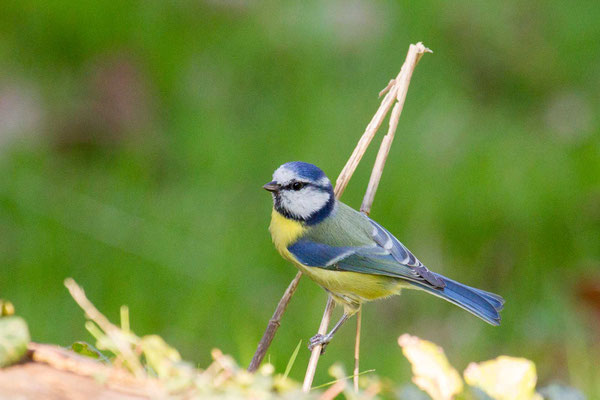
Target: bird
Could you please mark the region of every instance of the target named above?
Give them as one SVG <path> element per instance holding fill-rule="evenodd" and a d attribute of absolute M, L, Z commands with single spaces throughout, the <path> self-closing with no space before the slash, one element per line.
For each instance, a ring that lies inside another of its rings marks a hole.
<path fill-rule="evenodd" d="M 336 199 L 331 181 L 320 168 L 307 162 L 295 161 L 285 163 L 274 171 L 272 179 L 262 187 L 272 194 L 273 204 L 269 229 L 275 247 L 284 259 L 291 261 L 300 271 L 323 288 L 332 297 L 336 304 L 343 306 L 343 316 L 327 334 L 317 334 L 310 339 L 308 346 L 310 350 L 320 344 L 323 351 L 340 327 L 366 302 L 399 294 L 402 289 L 418 289 L 446 300 L 475 315 L 491 325 L 498 326 L 501 319 L 500 314 L 505 302 L 501 296 L 463 284 L 431 271 L 422 263 L 391 233 L 368 216 Z"/>

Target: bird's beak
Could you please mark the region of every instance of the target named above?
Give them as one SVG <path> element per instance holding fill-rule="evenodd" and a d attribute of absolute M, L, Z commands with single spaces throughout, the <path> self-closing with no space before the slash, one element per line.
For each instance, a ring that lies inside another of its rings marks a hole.
<path fill-rule="evenodd" d="M 271 181 L 263 186 L 264 189 L 271 192 L 278 192 L 281 186 L 275 181 Z"/>

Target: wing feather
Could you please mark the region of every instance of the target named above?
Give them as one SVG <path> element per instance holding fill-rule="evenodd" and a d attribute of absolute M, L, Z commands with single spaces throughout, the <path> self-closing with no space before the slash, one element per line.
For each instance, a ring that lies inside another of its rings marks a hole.
<path fill-rule="evenodd" d="M 329 270 L 345 271 L 387 276 L 401 279 L 405 279 L 425 284 L 423 277 L 418 274 L 413 267 L 400 264 L 389 252 L 377 245 L 353 247 L 349 246 L 340 247 L 330 246 L 326 244 L 318 243 L 304 239 L 302 239 L 287 248 L 298 261 L 307 266 L 321 268 Z"/>
<path fill-rule="evenodd" d="M 327 267 L 344 258 L 354 253 L 357 247 L 345 246 L 332 246 L 321 243 L 317 243 L 310 240 L 302 239 L 287 247 L 289 248 L 287 249 L 294 255 L 296 259 L 304 265 L 314 267 Z"/>
<path fill-rule="evenodd" d="M 445 282 L 436 275 L 427 269 L 405 246 L 388 231 L 376 222 L 367 217 L 373 228 L 371 236 L 376 243 L 383 248 L 388 251 L 391 255 L 399 264 L 413 268 L 416 273 L 420 276 L 428 283 L 435 288 L 441 288 L 445 287 Z"/>

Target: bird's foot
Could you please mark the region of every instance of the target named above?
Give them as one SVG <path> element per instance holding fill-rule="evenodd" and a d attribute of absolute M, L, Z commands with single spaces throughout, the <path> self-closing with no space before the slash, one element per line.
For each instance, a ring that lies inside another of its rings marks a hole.
<path fill-rule="evenodd" d="M 317 334 L 311 338 L 308 345 L 308 349 L 312 352 L 312 351 L 316 346 L 321 345 L 321 354 L 323 354 L 327 345 L 331 340 L 331 337 L 328 335 Z"/>

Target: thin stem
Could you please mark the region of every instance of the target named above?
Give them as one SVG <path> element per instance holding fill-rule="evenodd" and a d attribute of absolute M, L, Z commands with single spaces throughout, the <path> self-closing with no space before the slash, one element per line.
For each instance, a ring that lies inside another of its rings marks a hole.
<path fill-rule="evenodd" d="M 302 272 L 299 271 L 286 290 L 279 302 L 275 311 L 268 324 L 266 329 L 248 368 L 248 372 L 255 372 L 262 362 L 280 324 L 281 318 L 287 307 L 297 287 L 302 276 Z"/>
<path fill-rule="evenodd" d="M 393 140 L 398 123 L 406 98 L 409 84 L 415 67 L 423 54 L 431 51 L 420 42 L 415 45 L 410 45 L 406 60 L 394 84 L 390 87 L 391 81 L 384 91 L 389 89 L 386 98 L 393 93 L 397 101 L 390 117 L 388 131 L 386 135 L 383 139 L 376 159 L 365 195 L 360 210 L 368 215 L 370 212 L 372 205 Z"/>
<path fill-rule="evenodd" d="M 318 345 L 313 348 L 310 359 L 308 365 L 302 389 L 304 392 L 308 392 L 310 390 L 316 369 L 319 357 L 321 353 L 322 345 Z M 324 311 L 323 317 L 318 330 L 318 334 L 324 335 L 326 334 L 332 312 L 335 305 L 332 297 L 328 296 L 327 304 Z"/>
<path fill-rule="evenodd" d="M 357 393 L 359 389 L 359 365 L 360 343 L 361 324 L 362 316 L 362 306 L 357 313 L 356 320 L 357 321 L 356 328 L 356 336 L 355 345 L 354 362 L 355 360 L 353 375 L 353 379 L 354 389 Z"/>
<path fill-rule="evenodd" d="M 393 141 L 399 118 L 401 109 L 400 103 L 396 103 L 393 109 L 390 117 L 388 133 L 384 137 L 381 143 L 371 175 L 366 192 L 361 205 L 360 211 L 368 215 L 369 215 L 371 210 L 374 199 L 383 171 L 391 146 Z"/>
<path fill-rule="evenodd" d="M 395 84 L 388 91 L 372 119 L 369 123 L 346 164 L 342 170 L 336 182 L 335 193 L 337 198 L 340 198 L 342 193 L 344 192 L 350 179 L 367 149 L 374 136 L 397 97 L 397 88 Z"/>
<path fill-rule="evenodd" d="M 343 392 L 345 387 L 346 387 L 346 382 L 343 380 L 339 380 L 323 393 L 319 398 L 319 400 L 332 400 L 336 398 L 339 394 Z"/>
<path fill-rule="evenodd" d="M 401 103 L 401 109 L 406 96 L 412 73 L 418 61 L 425 52 L 433 52 L 424 46 L 421 41 L 415 45 L 411 44 L 405 61 L 396 79 L 390 81 L 384 90 L 380 91 L 380 96 L 385 93 L 386 94 L 377 111 L 367 126 L 352 154 L 340 174 L 336 182 L 335 194 L 338 199 L 344 191 L 351 177 L 388 112 L 396 100 Z"/>

